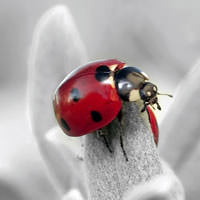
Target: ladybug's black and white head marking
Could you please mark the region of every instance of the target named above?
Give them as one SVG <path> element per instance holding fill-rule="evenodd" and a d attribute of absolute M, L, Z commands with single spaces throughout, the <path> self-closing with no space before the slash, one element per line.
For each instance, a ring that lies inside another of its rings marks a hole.
<path fill-rule="evenodd" d="M 115 81 L 116 88 L 121 99 L 125 101 L 136 101 L 140 99 L 143 100 L 144 104 L 144 109 L 143 107 L 142 112 L 145 111 L 147 105 L 151 105 L 153 107 L 154 103 L 155 104 L 157 105 L 157 109 L 161 110 L 161 108 L 158 102 L 158 100 L 157 95 L 161 95 L 158 92 L 157 86 L 150 82 L 148 82 L 148 76 L 143 72 L 137 68 L 135 67 L 126 67 L 116 72 L 114 77 Z M 173 96 L 166 94 L 165 94 L 171 97 Z"/>
<path fill-rule="evenodd" d="M 142 86 L 147 79 L 148 81 L 148 76 L 137 68 L 135 67 L 126 67 L 116 72 L 114 77 L 116 86 L 118 93 L 122 100 L 127 101 L 135 101 L 139 99 L 140 99 L 139 92 L 139 90 Z"/>
<path fill-rule="evenodd" d="M 143 101 L 148 102 L 155 98 L 157 95 L 157 86 L 149 82 L 145 82 L 142 86 L 139 91 L 140 92 L 140 96 Z"/>
<path fill-rule="evenodd" d="M 157 98 L 158 92 L 157 86 L 149 82 L 145 82 L 142 87 L 141 87 L 139 91 L 141 99 L 143 100 L 144 104 L 144 108 L 141 110 L 143 111 L 145 110 L 147 105 L 149 105 L 153 106 L 155 104 L 157 105 L 157 109 L 161 110 L 161 108 L 158 102 L 158 96 Z"/>

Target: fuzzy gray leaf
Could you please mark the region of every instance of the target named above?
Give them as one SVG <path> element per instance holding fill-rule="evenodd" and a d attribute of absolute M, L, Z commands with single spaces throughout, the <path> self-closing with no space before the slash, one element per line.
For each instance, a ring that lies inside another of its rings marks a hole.
<path fill-rule="evenodd" d="M 29 88 L 28 92 L 29 96 L 29 108 L 31 119 L 31 123 L 33 126 L 34 132 L 38 138 L 43 138 L 46 131 L 47 131 L 55 125 L 55 119 L 52 107 L 52 98 L 55 90 L 57 86 L 63 79 L 73 68 L 78 66 L 86 62 L 86 54 L 82 43 L 79 36 L 71 15 L 66 7 L 62 6 L 58 6 L 49 10 L 40 20 L 35 30 L 31 51 L 30 59 L 29 64 L 30 65 L 29 72 Z"/>
<path fill-rule="evenodd" d="M 71 159 L 72 156 L 70 152 L 63 150 L 62 144 L 57 144 L 53 141 L 48 139 L 47 133 L 49 129 L 56 125 L 52 103 L 52 98 L 55 89 L 59 83 L 74 67 L 86 62 L 86 54 L 77 30 L 75 26 L 71 15 L 67 8 L 63 6 L 56 6 L 48 11 L 40 20 L 36 28 L 32 45 L 29 66 L 30 64 L 29 75 L 29 88 L 28 92 L 29 96 L 29 110 L 33 132 L 36 137 L 43 156 L 53 176 L 53 179 L 56 184 L 57 188 L 61 195 L 65 194 L 72 186 L 76 185 L 72 177 L 74 173 L 73 167 L 70 167 L 70 162 L 66 161 Z"/>
<path fill-rule="evenodd" d="M 199 121 L 200 111 L 200 103 L 199 99 L 200 89 L 199 83 L 200 77 L 200 62 L 198 62 L 184 78 L 180 84 L 170 108 L 163 121 L 161 128 L 162 135 L 160 148 L 161 156 L 169 162 L 175 170 L 185 186 L 187 199 L 196 199 L 199 195 L 199 177 L 200 179 L 199 172 L 200 164 L 199 160 L 200 154 L 199 147 L 200 143 L 199 140 L 200 136 L 199 131 L 200 125 Z"/>
<path fill-rule="evenodd" d="M 162 169 L 161 165 L 151 131 L 145 121 L 141 116 L 141 109 L 134 103 L 124 103 L 122 113 L 122 122 L 116 119 L 102 131 L 110 138 L 113 152 L 111 154 L 96 133 L 92 134 L 86 136 L 85 149 L 85 159 L 87 172 L 89 180 L 90 199 L 95 200 L 113 199 L 114 200 L 121 199 L 123 194 L 131 187 L 138 184 L 143 183 L 149 180 L 154 176 L 162 173 Z M 122 152 L 119 136 L 120 132 L 123 136 L 124 147 L 129 160 L 127 162 Z"/>
<path fill-rule="evenodd" d="M 181 183 L 175 174 L 170 168 L 166 162 L 162 161 L 163 174 L 155 176 L 155 177 L 143 184 L 140 184 L 134 188 L 130 188 L 126 194 L 125 194 L 123 199 L 126 200 L 183 200 L 185 199 L 185 195 L 183 187 Z"/>

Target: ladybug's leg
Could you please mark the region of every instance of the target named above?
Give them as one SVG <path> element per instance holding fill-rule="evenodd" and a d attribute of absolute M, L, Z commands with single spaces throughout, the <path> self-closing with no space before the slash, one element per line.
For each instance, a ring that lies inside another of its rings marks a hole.
<path fill-rule="evenodd" d="M 110 147 L 109 143 L 105 135 L 100 128 L 97 133 L 98 133 L 99 136 L 103 138 L 103 141 L 106 146 L 108 149 L 111 154 L 113 152 L 111 148 Z"/>
<path fill-rule="evenodd" d="M 149 102 L 145 102 L 144 100 L 144 106 L 141 111 L 142 112 L 144 112 L 146 109 L 147 105 L 151 104 Z"/>
<path fill-rule="evenodd" d="M 120 112 L 118 113 L 118 117 L 117 115 L 120 125 L 120 145 L 122 149 L 124 156 L 126 160 L 127 162 L 128 160 L 128 158 L 126 152 L 124 148 L 123 142 L 122 131 L 121 125 L 122 117 L 122 113 L 120 109 Z"/>
<path fill-rule="evenodd" d="M 112 153 L 113 152 L 111 148 L 110 147 L 109 143 L 105 135 L 102 135 L 104 142 L 110 153 Z"/>
<path fill-rule="evenodd" d="M 120 145 L 122 149 L 124 156 L 126 160 L 127 162 L 128 160 L 128 158 L 126 152 L 124 148 L 122 134 L 120 130 Z"/>
<path fill-rule="evenodd" d="M 156 103 L 158 111 L 159 110 L 161 110 L 161 107 L 157 101 Z"/>

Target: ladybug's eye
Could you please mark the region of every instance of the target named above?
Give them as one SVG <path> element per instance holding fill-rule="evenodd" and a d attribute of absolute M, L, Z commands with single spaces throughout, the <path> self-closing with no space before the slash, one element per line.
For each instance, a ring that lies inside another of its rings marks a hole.
<path fill-rule="evenodd" d="M 149 90 L 148 92 L 147 90 L 146 95 L 150 97 L 152 94 Z"/>
<path fill-rule="evenodd" d="M 153 86 L 153 91 L 156 92 L 157 92 L 157 87 L 155 86 Z"/>

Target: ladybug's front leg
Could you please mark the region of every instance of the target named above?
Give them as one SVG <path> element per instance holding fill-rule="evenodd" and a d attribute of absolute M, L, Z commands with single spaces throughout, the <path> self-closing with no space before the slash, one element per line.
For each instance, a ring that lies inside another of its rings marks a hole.
<path fill-rule="evenodd" d="M 120 145 L 123 152 L 124 156 L 126 160 L 127 161 L 128 161 L 128 157 L 124 148 L 123 140 L 122 133 L 123 133 L 122 130 L 121 122 L 122 120 L 122 112 L 121 109 L 119 113 L 118 112 L 118 117 L 117 115 L 120 125 Z"/>
<path fill-rule="evenodd" d="M 113 152 L 111 148 L 110 149 L 110 144 L 106 137 L 106 136 L 102 130 L 101 129 L 97 130 L 97 132 L 98 136 L 103 138 L 103 141 L 104 143 L 108 149 L 111 154 Z"/>
<path fill-rule="evenodd" d="M 147 109 L 145 108 L 151 103 L 147 102 L 144 101 L 144 106 L 141 111 L 142 112 L 143 112 Z"/>
<path fill-rule="evenodd" d="M 124 156 L 126 160 L 127 161 L 128 161 L 128 157 L 124 148 L 122 135 L 122 131 L 120 131 L 120 145 L 122 149 Z"/>

